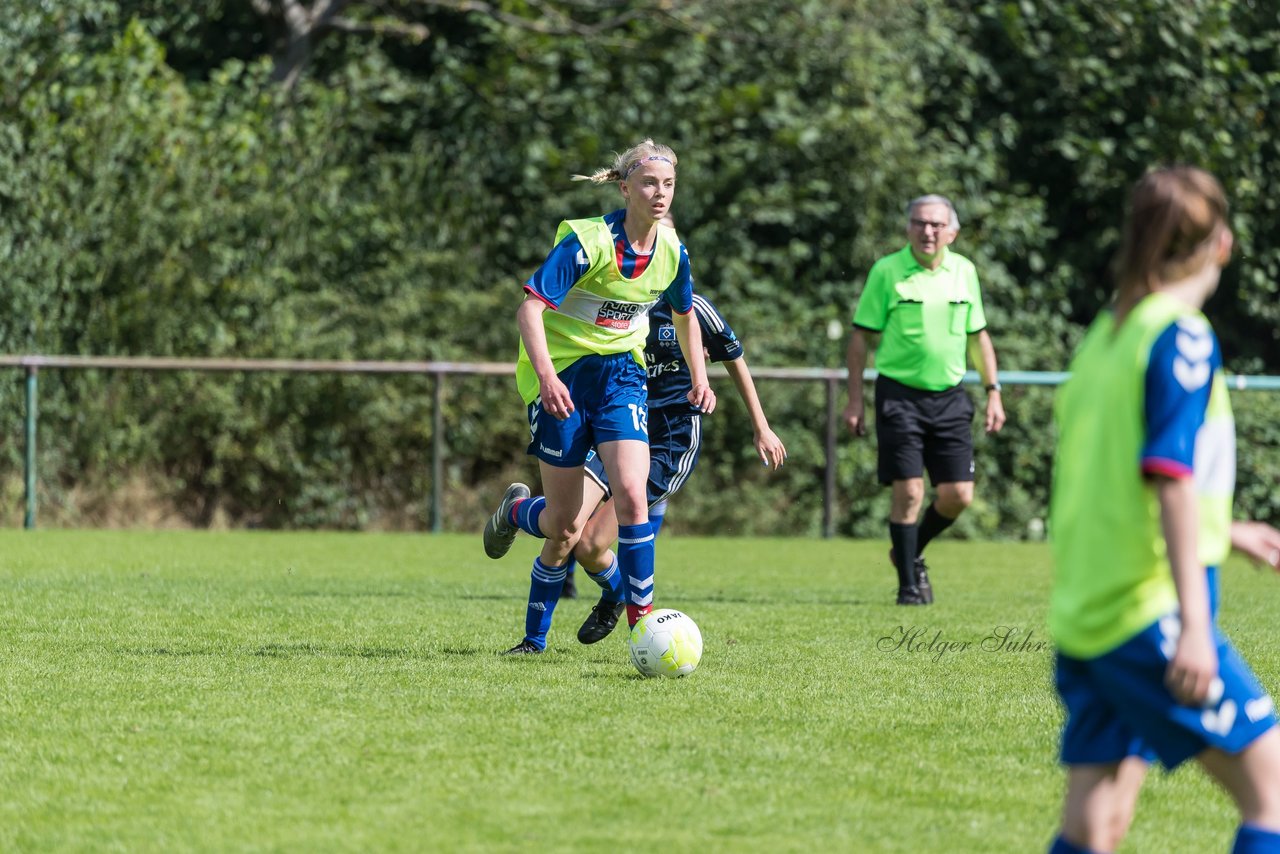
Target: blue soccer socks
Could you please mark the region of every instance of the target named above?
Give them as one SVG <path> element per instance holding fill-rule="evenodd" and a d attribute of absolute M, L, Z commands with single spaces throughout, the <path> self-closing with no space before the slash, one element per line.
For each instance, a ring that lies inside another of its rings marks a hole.
<path fill-rule="evenodd" d="M 522 530 L 536 537 L 546 539 L 545 535 L 540 528 L 538 522 L 539 516 L 547 503 L 544 495 L 531 498 L 523 499 L 516 501 L 512 508 L 510 521 Z"/>
<path fill-rule="evenodd" d="M 650 524 L 646 522 L 636 525 L 619 525 L 617 562 L 626 584 L 627 598 L 627 613 L 629 625 L 634 626 L 640 617 L 652 611 L 654 580 L 654 538 Z"/>
<path fill-rule="evenodd" d="M 535 559 L 533 565 L 527 614 L 525 639 L 541 650 L 546 648 L 546 636 L 552 621 L 552 616 L 561 593 L 566 573 L 564 566 L 548 567 L 542 563 L 541 559 Z"/>
<path fill-rule="evenodd" d="M 587 575 L 603 590 L 602 598 L 611 602 L 622 602 L 627 598 L 623 583 L 622 574 L 620 570 L 618 558 L 615 556 L 608 568 L 598 574 L 586 571 Z"/>

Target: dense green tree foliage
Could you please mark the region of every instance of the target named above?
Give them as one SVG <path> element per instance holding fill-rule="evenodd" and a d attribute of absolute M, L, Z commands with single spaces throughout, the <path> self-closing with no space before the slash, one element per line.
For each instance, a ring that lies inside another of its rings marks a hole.
<path fill-rule="evenodd" d="M 956 198 L 965 225 L 956 247 L 980 265 L 994 340 L 1005 369 L 1059 370 L 1108 291 L 1106 273 L 1127 185 L 1152 163 L 1177 159 L 1202 164 L 1222 176 L 1234 203 L 1238 256 L 1212 306 L 1232 371 L 1280 374 L 1280 201 L 1280 15 L 1271 4 L 1226 0 L 1055 0 L 1049 3 L 846 0 L 455 4 L 222 0 L 196 5 L 140 0 L 25 0 L 0 23 L 0 200 L 6 310 L 0 317 L 0 352 L 34 353 L 511 361 L 520 283 L 542 259 L 559 218 L 601 213 L 619 204 L 616 191 L 569 181 L 646 135 L 672 144 L 681 156 L 676 216 L 699 282 L 744 337 L 751 365 L 840 367 L 847 324 L 869 264 L 904 243 L 902 203 L 924 191 Z M 130 520 L 103 510 L 137 488 L 189 522 L 275 526 L 422 527 L 429 488 L 430 384 L 426 378 L 357 378 L 46 371 L 41 377 L 41 491 L 47 514 L 60 521 Z M 685 529 L 817 533 L 822 503 L 824 392 L 818 384 L 761 383 L 762 398 L 792 457 L 781 476 L 753 468 L 749 424 L 725 381 L 697 479 L 672 518 Z M 480 509 L 510 475 L 529 476 L 522 409 L 508 380 L 455 379 L 447 386 L 448 525 L 474 528 Z M 1045 389 L 1011 389 L 1007 431 L 979 439 L 981 489 L 963 534 L 1019 536 L 1045 508 L 1051 435 Z M 1280 401 L 1259 392 L 1236 397 L 1242 435 L 1240 512 L 1279 517 Z M 874 444 L 841 439 L 838 529 L 879 536 L 887 498 L 874 480 Z M 16 381 L 0 391 L 12 428 L 0 436 L 6 520 L 17 519 L 21 397 Z"/>

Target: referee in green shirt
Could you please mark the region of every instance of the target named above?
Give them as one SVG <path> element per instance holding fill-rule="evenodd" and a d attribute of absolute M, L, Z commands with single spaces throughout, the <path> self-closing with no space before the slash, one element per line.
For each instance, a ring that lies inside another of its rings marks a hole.
<path fill-rule="evenodd" d="M 863 376 L 870 348 L 875 347 L 875 396 L 879 480 L 893 489 L 890 516 L 891 557 L 899 576 L 898 605 L 924 605 L 934 600 L 922 554 L 928 542 L 952 524 L 973 499 L 974 460 L 971 426 L 975 405 L 960 384 L 966 369 L 966 354 L 971 355 L 984 384 L 987 396 L 985 426 L 987 432 L 999 431 L 1005 422 L 994 348 L 988 334 L 976 269 L 970 260 L 947 249 L 960 229 L 954 206 L 944 195 L 925 195 L 907 205 L 908 245 L 873 264 L 853 318 L 853 329 L 847 353 L 848 401 L 843 420 L 856 436 L 866 435 Z M 917 526 L 924 495 L 923 475 L 926 469 L 938 494 Z"/>

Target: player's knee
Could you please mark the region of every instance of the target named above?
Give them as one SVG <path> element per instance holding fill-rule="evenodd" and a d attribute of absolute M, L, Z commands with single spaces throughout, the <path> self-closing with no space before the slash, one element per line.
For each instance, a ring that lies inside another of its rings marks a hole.
<path fill-rule="evenodd" d="M 582 531 L 579 521 L 572 515 L 548 514 L 544 513 L 542 524 L 543 532 L 549 540 L 562 543 L 577 544 Z"/>
<path fill-rule="evenodd" d="M 612 542 L 605 542 L 600 535 L 594 533 L 590 530 L 585 530 L 582 534 L 577 543 L 574 554 L 580 565 L 585 567 L 592 571 L 599 571 L 607 568 L 606 557 Z"/>
<path fill-rule="evenodd" d="M 647 504 L 645 491 L 641 489 L 633 493 L 626 493 L 620 494 L 615 491 L 615 511 L 620 525 L 630 525 L 639 524 L 648 518 Z"/>

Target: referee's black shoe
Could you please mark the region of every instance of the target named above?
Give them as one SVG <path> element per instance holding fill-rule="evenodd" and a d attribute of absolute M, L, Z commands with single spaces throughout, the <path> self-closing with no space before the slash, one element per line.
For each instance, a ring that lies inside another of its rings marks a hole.
<path fill-rule="evenodd" d="M 609 635 L 616 627 L 619 619 L 625 608 L 625 602 L 612 602 L 602 596 L 580 628 L 577 635 L 579 642 L 586 645 L 597 643 Z"/>
<path fill-rule="evenodd" d="M 933 591 L 928 575 L 928 569 L 927 565 L 922 557 L 917 557 L 914 567 L 916 584 L 925 604 L 932 604 L 934 600 Z"/>
<path fill-rule="evenodd" d="M 896 602 L 897 605 L 924 605 L 929 604 L 919 587 L 913 586 L 911 587 L 899 587 Z"/>
<path fill-rule="evenodd" d="M 934 600 L 933 591 L 928 575 L 928 567 L 923 557 L 918 554 L 914 562 L 912 575 L 915 582 L 914 586 L 923 600 L 922 602 L 901 602 L 904 594 L 900 592 L 898 604 L 933 604 Z M 892 565 L 896 567 L 897 563 L 895 550 L 891 548 L 889 552 L 889 558 Z M 911 589 L 900 587 L 900 591 Z"/>

